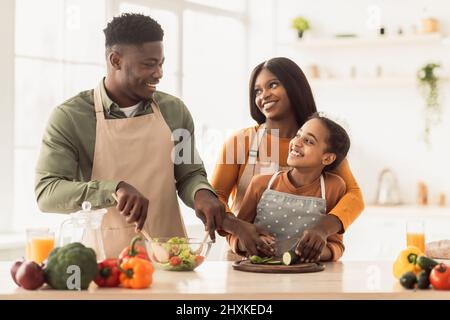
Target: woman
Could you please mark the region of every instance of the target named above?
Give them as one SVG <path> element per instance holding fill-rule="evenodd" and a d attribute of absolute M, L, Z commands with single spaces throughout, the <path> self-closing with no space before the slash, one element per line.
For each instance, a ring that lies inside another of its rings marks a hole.
<path fill-rule="evenodd" d="M 288 169 L 287 160 L 289 148 L 289 142 L 308 118 L 317 111 L 311 89 L 305 75 L 297 64 L 288 58 L 278 57 L 266 61 L 256 66 L 251 75 L 249 84 L 250 96 L 250 112 L 253 119 L 258 123 L 256 126 L 240 130 L 229 138 L 223 146 L 221 157 L 215 167 L 211 183 L 222 202 L 226 205 L 227 211 L 236 214 L 239 210 L 246 190 L 253 176 L 260 174 L 272 174 L 279 170 Z M 364 203 L 361 191 L 351 171 L 347 160 L 344 160 L 333 172 L 341 177 L 346 184 L 346 193 L 330 213 L 338 218 L 340 225 L 340 233 L 344 233 L 350 224 L 357 218 L 364 208 Z M 237 258 L 229 253 L 228 258 L 233 260 Z M 227 204 L 231 194 L 231 207 Z"/>

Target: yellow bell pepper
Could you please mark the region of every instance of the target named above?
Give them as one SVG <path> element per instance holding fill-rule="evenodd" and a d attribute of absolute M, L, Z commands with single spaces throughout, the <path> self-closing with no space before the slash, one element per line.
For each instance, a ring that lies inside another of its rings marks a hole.
<path fill-rule="evenodd" d="M 417 275 L 422 269 L 416 264 L 417 258 L 423 254 L 420 249 L 414 246 L 408 246 L 405 250 L 401 251 L 398 257 L 393 265 L 393 272 L 394 276 L 398 279 L 406 272 L 413 272 Z"/>

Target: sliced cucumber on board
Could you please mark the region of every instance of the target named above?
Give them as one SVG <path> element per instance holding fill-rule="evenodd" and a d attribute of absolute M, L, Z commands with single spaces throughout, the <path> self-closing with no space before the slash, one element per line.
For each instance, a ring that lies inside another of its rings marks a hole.
<path fill-rule="evenodd" d="M 299 256 L 296 254 L 294 250 L 290 250 L 290 251 L 285 252 L 282 257 L 282 261 L 284 265 L 290 265 L 294 264 L 299 260 Z"/>
<path fill-rule="evenodd" d="M 273 260 L 273 257 L 261 257 L 254 255 L 255 256 L 251 256 L 250 259 L 249 259 L 252 264 L 258 264 L 275 265 L 281 265 L 282 263 L 282 261 L 278 260 Z"/>
<path fill-rule="evenodd" d="M 272 261 L 268 261 L 264 264 L 271 265 L 281 265 L 282 263 L 282 261 L 278 260 L 270 260 Z"/>

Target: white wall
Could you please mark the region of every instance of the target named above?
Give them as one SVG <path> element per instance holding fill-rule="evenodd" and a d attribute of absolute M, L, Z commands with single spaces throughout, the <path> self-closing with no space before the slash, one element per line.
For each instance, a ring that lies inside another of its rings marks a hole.
<path fill-rule="evenodd" d="M 380 8 L 381 20 L 389 36 L 396 32 L 401 25 L 405 34 L 411 33 L 413 24 L 419 29 L 423 10 L 426 6 L 428 14 L 439 19 L 442 33 L 450 35 L 450 2 L 442 0 L 426 1 L 411 0 L 383 1 L 364 0 L 334 1 L 319 0 L 315 1 L 286 0 L 274 2 L 275 7 L 265 12 L 266 19 L 260 17 L 254 19 L 261 29 L 258 37 L 253 39 L 250 62 L 256 64 L 270 53 L 268 46 L 275 42 L 275 55 L 293 58 L 306 71 L 309 64 L 313 63 L 333 70 L 337 77 L 348 76 L 352 65 L 357 69 L 357 77 L 367 77 L 373 74 L 378 65 L 382 66 L 384 77 L 411 77 L 411 82 L 388 84 L 371 83 L 361 84 L 346 83 L 326 85 L 312 84 L 318 108 L 341 119 L 348 125 L 352 140 L 350 159 L 352 168 L 362 188 L 368 203 L 374 202 L 379 172 L 386 167 L 391 168 L 398 177 L 403 202 L 415 203 L 418 181 L 423 180 L 428 184 L 432 202 L 436 200 L 438 192 L 445 192 L 450 199 L 450 176 L 445 169 L 450 160 L 450 128 L 448 91 L 450 87 L 448 80 L 441 88 L 444 106 L 443 123 L 433 129 L 431 149 L 427 149 L 422 140 L 424 122 L 423 115 L 423 100 L 414 81 L 417 69 L 428 62 L 439 61 L 444 67 L 441 71 L 448 76 L 450 65 L 450 46 L 440 43 L 425 45 L 406 44 L 383 47 L 352 47 L 308 48 L 303 50 L 288 45 L 296 40 L 296 32 L 290 28 L 290 20 L 297 15 L 307 16 L 313 29 L 305 35 L 311 38 L 331 36 L 337 33 L 355 33 L 362 37 L 373 35 L 375 31 L 367 28 L 369 18 L 368 7 L 375 5 Z M 269 30 L 276 25 L 275 36 Z M 258 31 L 258 26 L 254 24 L 253 29 Z M 260 56 L 254 52 L 264 52 Z"/>
<path fill-rule="evenodd" d="M 0 135 L 1 139 L 0 148 L 0 199 L 2 218 L 0 225 L 0 231 L 7 230 L 10 225 L 13 211 L 13 173 L 14 127 L 13 129 L 14 109 L 14 15 L 10 15 L 14 10 L 14 0 L 5 0 L 0 2 L 0 19 L 1 23 L 0 34 L 2 41 L 2 50 L 0 50 L 0 106 L 2 114 L 0 118 Z"/>

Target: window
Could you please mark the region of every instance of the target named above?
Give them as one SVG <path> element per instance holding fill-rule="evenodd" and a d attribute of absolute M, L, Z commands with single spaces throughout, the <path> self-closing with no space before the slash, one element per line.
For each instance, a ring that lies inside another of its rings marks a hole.
<path fill-rule="evenodd" d="M 189 2 L 206 5 L 209 6 L 227 10 L 241 13 L 245 12 L 246 8 L 246 1 L 238 0 L 216 1 L 218 0 L 189 0 Z"/>
<path fill-rule="evenodd" d="M 28 0 L 16 0 L 15 27 L 16 31 L 15 66 L 15 124 L 14 216 L 11 227 L 15 230 L 22 230 L 27 227 L 35 225 L 57 226 L 64 216 L 43 214 L 37 214 L 39 210 L 34 199 L 34 171 L 39 151 L 43 131 L 52 110 L 65 100 L 81 91 L 94 87 L 104 74 L 104 43 L 102 30 L 106 20 L 105 1 L 45 0 L 38 1 Z"/>

